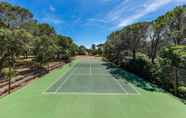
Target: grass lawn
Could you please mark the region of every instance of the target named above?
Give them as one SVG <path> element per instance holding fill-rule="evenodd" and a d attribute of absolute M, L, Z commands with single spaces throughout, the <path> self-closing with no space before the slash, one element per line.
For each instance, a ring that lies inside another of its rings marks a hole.
<path fill-rule="evenodd" d="M 8 96 L 4 97 L 0 99 L 0 118 L 186 118 L 186 106 L 176 98 L 166 93 L 159 91 L 152 91 L 145 89 L 141 87 L 135 87 L 140 93 L 140 95 L 58 95 L 42 94 L 42 92 L 46 91 L 49 86 L 65 74 L 65 72 L 69 71 L 74 66 L 65 65 L 63 68 L 57 69 L 42 77 L 42 79 L 35 80 L 29 85 L 15 92 Z M 79 63 L 76 60 L 73 64 Z"/>

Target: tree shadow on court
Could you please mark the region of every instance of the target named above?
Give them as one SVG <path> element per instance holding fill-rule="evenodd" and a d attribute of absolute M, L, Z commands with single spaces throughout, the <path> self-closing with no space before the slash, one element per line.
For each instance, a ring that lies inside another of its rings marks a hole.
<path fill-rule="evenodd" d="M 112 75 L 113 76 L 117 79 L 124 79 L 136 86 L 148 91 L 157 92 L 166 92 L 163 89 L 159 88 L 155 85 L 151 84 L 153 83 L 148 82 L 141 78 L 137 76 L 122 69 L 111 63 L 105 63 L 102 65 L 106 66 L 107 71 L 109 71 Z"/>

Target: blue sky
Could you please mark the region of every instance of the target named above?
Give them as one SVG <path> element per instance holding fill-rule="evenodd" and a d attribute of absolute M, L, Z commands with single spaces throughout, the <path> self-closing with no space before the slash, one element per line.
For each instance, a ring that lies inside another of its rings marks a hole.
<path fill-rule="evenodd" d="M 59 34 L 66 35 L 72 37 L 76 43 L 80 45 L 82 44 L 88 47 L 90 47 L 93 43 L 97 44 L 102 43 L 105 41 L 108 34 L 122 27 L 135 22 L 144 21 L 150 21 L 154 19 L 163 14 L 169 10 L 173 9 L 175 6 L 180 5 L 186 4 L 186 0 L 6 0 L 9 2 L 14 4 L 19 5 L 28 9 L 32 12 L 35 18 L 40 22 L 46 22 L 53 26 Z"/>

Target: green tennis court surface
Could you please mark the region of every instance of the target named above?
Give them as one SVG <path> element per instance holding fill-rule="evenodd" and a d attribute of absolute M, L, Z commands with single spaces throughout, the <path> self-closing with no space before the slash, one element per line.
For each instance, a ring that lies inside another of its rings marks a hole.
<path fill-rule="evenodd" d="M 157 88 L 135 76 L 123 70 L 113 66 L 111 64 L 100 61 L 100 60 L 93 59 L 91 60 L 84 60 L 74 61 L 71 65 L 66 65 L 62 68 L 57 69 L 44 76 L 40 80 L 35 80 L 29 85 L 17 91 L 6 97 L 0 98 L 0 118 L 186 118 L 186 106 L 176 98 Z"/>
<path fill-rule="evenodd" d="M 103 62 L 96 60 L 98 61 L 85 61 L 85 60 L 74 66 L 74 68 L 70 71 L 63 77 L 57 81 L 53 84 L 51 86 L 45 93 L 46 94 L 82 94 L 101 95 L 137 95 L 139 94 L 135 88 L 128 82 L 124 79 L 122 80 L 113 76 L 110 71 L 111 71 L 108 66 L 108 63 Z"/>

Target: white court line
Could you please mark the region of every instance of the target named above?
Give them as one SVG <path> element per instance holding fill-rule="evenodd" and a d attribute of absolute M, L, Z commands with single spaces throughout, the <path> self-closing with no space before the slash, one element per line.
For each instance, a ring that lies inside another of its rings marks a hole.
<path fill-rule="evenodd" d="M 128 93 L 128 92 L 121 84 L 121 83 L 112 76 L 111 75 L 112 80 L 113 78 L 114 80 L 124 93 L 104 93 L 88 92 L 65 92 L 59 91 L 65 83 L 72 75 L 71 72 L 67 77 L 61 84 L 62 85 L 59 85 L 55 92 L 49 92 L 45 91 L 44 94 L 47 95 L 140 95 L 140 93 L 135 89 L 137 88 L 133 89 L 137 92 L 135 93 Z M 87 75 L 91 74 L 92 76 L 92 67 L 90 62 L 90 70 L 89 74 L 78 74 L 75 76 L 82 75 Z M 74 69 L 77 69 L 77 65 L 75 68 L 68 70 L 68 71 L 72 70 L 71 71 L 73 70 L 74 72 Z M 131 88 L 133 88 L 132 84 L 131 86 L 130 84 Z"/>
<path fill-rule="evenodd" d="M 76 67 L 74 67 L 65 79 L 57 88 L 55 91 L 55 93 L 59 91 L 57 90 L 60 90 L 64 84 L 65 84 L 67 80 L 69 80 L 72 75 L 72 72 L 76 69 L 78 68 Z"/>
<path fill-rule="evenodd" d="M 91 64 L 90 62 L 90 77 L 92 75 L 92 71 Z"/>
<path fill-rule="evenodd" d="M 130 88 L 134 88 L 133 89 L 136 93 L 136 94 L 141 95 L 141 93 L 135 88 L 137 87 L 134 87 L 134 85 L 130 83 L 127 83 L 132 87 Z"/>
<path fill-rule="evenodd" d="M 126 82 L 123 83 L 122 81 L 121 85 L 125 86 L 129 86 L 134 92 L 135 90 L 135 93 L 130 93 L 129 91 L 129 94 L 136 94 L 141 95 L 140 92 L 139 93 L 135 87 L 134 87 L 132 83 L 131 83 L 124 79 L 124 81 L 128 82 L 126 83 L 128 84 L 123 84 Z"/>
<path fill-rule="evenodd" d="M 124 96 L 124 95 L 129 96 L 138 96 L 138 94 L 134 94 L 122 93 L 103 93 L 89 92 L 56 92 L 58 93 L 52 92 L 47 92 L 43 94 L 48 95 L 89 95 L 104 96 L 110 96 L 114 95 L 115 97 L 115 95 Z"/>
<path fill-rule="evenodd" d="M 58 82 L 56 81 L 58 81 L 63 77 L 64 77 L 66 73 L 67 75 L 67 71 L 68 72 L 74 68 L 75 65 L 76 67 L 77 63 L 75 62 L 76 63 L 72 62 L 73 63 L 75 64 L 70 68 L 65 70 L 66 71 L 62 74 L 64 75 L 59 75 L 57 78 L 59 79 L 57 79 L 49 85 L 45 91 L 42 93 L 44 93 L 48 90 L 56 83 Z M 70 64 L 66 65 L 64 66 L 70 66 L 68 65 Z M 64 68 L 66 67 L 61 67 Z"/>
<path fill-rule="evenodd" d="M 110 75 L 108 74 L 92 74 L 94 76 L 107 76 L 105 77 L 109 76 L 110 78 Z M 89 76 L 90 74 L 76 74 L 73 76 Z"/>
<path fill-rule="evenodd" d="M 129 94 L 125 88 L 120 84 L 120 82 L 113 77 L 111 78 L 114 79 L 117 84 L 123 91 L 124 92 L 128 95 Z"/>

